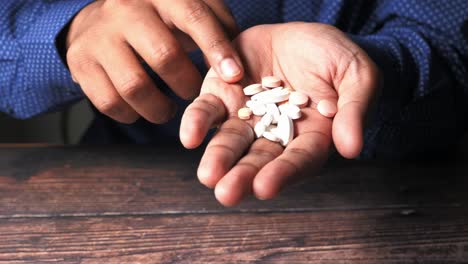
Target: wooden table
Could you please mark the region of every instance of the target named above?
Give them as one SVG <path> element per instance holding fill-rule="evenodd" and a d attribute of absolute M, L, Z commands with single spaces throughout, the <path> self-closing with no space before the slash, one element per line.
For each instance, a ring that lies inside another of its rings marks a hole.
<path fill-rule="evenodd" d="M 347 161 L 335 161 L 330 163 L 320 176 L 313 177 L 306 183 L 291 188 L 274 201 L 262 202 L 251 199 L 236 208 L 224 208 L 215 201 L 212 192 L 197 182 L 195 172 L 200 153 L 173 149 L 153 147 L 4 147 L 0 148 L 0 263 L 279 263 L 347 263 L 351 261 L 358 263 L 459 263 L 468 261 L 468 166 L 466 160 L 401 163 L 397 162 L 386 163 Z"/>

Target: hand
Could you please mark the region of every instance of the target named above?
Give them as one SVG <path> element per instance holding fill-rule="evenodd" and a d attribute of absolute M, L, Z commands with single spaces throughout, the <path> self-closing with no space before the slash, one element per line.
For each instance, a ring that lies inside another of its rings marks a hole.
<path fill-rule="evenodd" d="M 208 187 L 215 188 L 215 195 L 222 204 L 229 206 L 237 204 L 246 196 L 252 193 L 259 199 L 271 199 L 286 185 L 303 177 L 316 174 L 328 157 L 332 142 L 332 138 L 337 149 L 344 157 L 353 158 L 360 153 L 363 143 L 363 124 L 368 107 L 378 83 L 378 70 L 367 54 L 336 28 L 320 24 L 290 23 L 288 24 L 258 26 L 243 33 L 236 39 L 235 44 L 242 58 L 246 72 L 242 84 L 229 84 L 218 78 L 213 69 L 209 72 L 202 86 L 201 94 L 186 110 L 183 117 L 179 137 L 186 148 L 194 148 L 200 145 L 210 128 L 221 124 L 217 133 L 209 143 L 202 158 L 198 170 L 199 180 Z M 312 102 L 312 107 L 304 108 L 302 118 L 295 121 L 295 138 L 285 149 L 279 144 L 263 139 L 255 140 L 252 128 L 259 118 L 246 122 L 237 118 L 237 110 L 243 106 L 248 98 L 243 94 L 242 87 L 252 83 L 259 83 L 262 76 L 274 75 L 284 80 L 285 85 L 308 95 Z M 327 118 L 318 112 L 316 106 L 322 99 L 339 108 L 334 119 Z"/>
<path fill-rule="evenodd" d="M 243 70 L 238 57 L 225 30 L 232 36 L 236 33 L 236 24 L 222 0 L 102 0 L 94 2 L 82 10 L 73 20 L 70 26 L 66 40 L 67 52 L 67 61 L 74 80 L 80 84 L 84 92 L 90 100 L 101 112 L 118 121 L 131 124 L 141 116 L 154 123 L 163 123 L 169 120 L 176 111 L 176 106 L 158 89 L 142 67 L 140 59 L 144 60 L 173 90 L 176 94 L 185 99 L 193 98 L 198 95 L 202 80 L 201 76 L 186 54 L 189 49 L 199 46 L 209 62 L 225 82 L 235 82 L 242 78 Z"/>

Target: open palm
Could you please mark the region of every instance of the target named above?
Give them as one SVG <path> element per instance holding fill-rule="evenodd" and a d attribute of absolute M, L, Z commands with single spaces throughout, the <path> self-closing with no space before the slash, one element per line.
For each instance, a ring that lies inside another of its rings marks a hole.
<path fill-rule="evenodd" d="M 241 201 L 244 197 L 253 193 L 259 199 L 273 198 L 284 186 L 305 176 L 316 174 L 328 157 L 332 139 L 338 151 L 345 157 L 352 158 L 358 155 L 362 147 L 362 130 L 364 117 L 377 82 L 377 69 L 365 53 L 342 33 L 333 27 L 320 24 L 291 23 L 287 24 L 258 26 L 242 33 L 234 42 L 240 54 L 246 70 L 244 80 L 238 84 L 229 84 L 221 80 L 212 69 L 205 78 L 200 95 L 187 109 L 182 120 L 180 135 L 182 143 L 188 148 L 199 147 L 211 127 L 219 126 L 218 131 L 208 145 L 199 166 L 198 175 L 201 182 L 210 188 L 214 188 L 217 199 L 226 206 L 234 205 Z M 259 119 L 244 121 L 237 118 L 237 112 L 248 99 L 243 93 L 242 88 L 248 84 L 259 83 L 262 77 L 272 75 L 282 78 L 285 87 L 290 87 L 309 96 L 313 105 L 303 109 L 303 117 L 295 122 L 295 138 L 286 148 L 262 138 L 256 140 L 252 128 Z M 315 108 L 322 99 L 338 106 L 338 112 L 333 120 L 322 115 Z"/>

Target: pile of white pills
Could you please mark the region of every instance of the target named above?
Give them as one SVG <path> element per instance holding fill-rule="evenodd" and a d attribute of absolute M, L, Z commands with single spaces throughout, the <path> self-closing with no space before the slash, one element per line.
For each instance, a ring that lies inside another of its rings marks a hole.
<path fill-rule="evenodd" d="M 301 108 L 306 107 L 309 102 L 309 96 L 289 88 L 282 87 L 282 80 L 273 76 L 263 77 L 261 84 L 253 84 L 245 87 L 243 91 L 246 96 L 251 96 L 250 100 L 246 102 L 246 107 L 242 108 L 238 112 L 238 118 L 245 120 L 249 120 L 253 115 L 261 117 L 260 121 L 254 126 L 254 131 L 258 139 L 262 137 L 274 142 L 278 142 L 286 147 L 293 139 L 294 135 L 294 127 L 293 120 L 299 119 L 302 115 Z"/>

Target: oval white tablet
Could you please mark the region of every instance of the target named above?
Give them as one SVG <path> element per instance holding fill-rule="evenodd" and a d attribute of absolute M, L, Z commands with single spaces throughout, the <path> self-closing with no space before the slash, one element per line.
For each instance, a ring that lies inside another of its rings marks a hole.
<path fill-rule="evenodd" d="M 273 142 L 280 142 L 280 140 L 276 135 L 271 132 L 267 131 L 266 130 L 263 134 L 263 137 Z"/>
<path fill-rule="evenodd" d="M 286 114 L 282 114 L 278 122 L 278 129 L 277 133 L 280 137 L 280 141 L 283 146 L 287 146 L 293 139 L 294 133 L 294 127 L 292 119 L 289 118 Z"/>
<path fill-rule="evenodd" d="M 243 91 L 246 96 L 251 96 L 261 92 L 264 90 L 261 84 L 253 84 L 244 88 Z"/>
<path fill-rule="evenodd" d="M 251 109 L 254 115 L 258 116 L 262 116 L 266 114 L 266 108 L 264 104 L 254 104 Z"/>
<path fill-rule="evenodd" d="M 300 108 L 298 106 L 290 104 L 288 104 L 285 109 L 288 116 L 289 117 L 294 120 L 298 119 L 302 116 L 302 112 Z"/>
<path fill-rule="evenodd" d="M 255 134 L 257 138 L 258 138 L 262 137 L 266 130 L 266 126 L 261 122 L 259 122 L 255 125 L 254 130 Z"/>
<path fill-rule="evenodd" d="M 279 103 L 285 101 L 287 101 L 289 97 L 289 92 L 284 90 L 280 90 L 276 91 L 270 91 L 256 99 L 259 101 L 265 104 L 274 103 Z M 256 94 L 259 95 L 261 94 Z"/>
<path fill-rule="evenodd" d="M 272 123 L 275 124 L 277 123 L 280 115 L 280 112 L 276 104 L 268 104 L 266 105 L 267 111 L 267 113 L 271 114 L 273 117 Z"/>
<path fill-rule="evenodd" d="M 279 130 L 278 127 L 272 127 L 274 128 L 267 129 L 267 130 L 275 135 L 279 138 L 281 139 L 281 135 Z"/>
<path fill-rule="evenodd" d="M 278 108 L 280 112 L 280 114 L 287 114 L 287 109 L 289 105 L 289 103 L 285 103 L 287 104 L 282 104 L 278 106 Z"/>
<path fill-rule="evenodd" d="M 253 109 L 265 106 L 266 105 L 258 101 L 254 101 L 250 100 L 246 102 L 246 106 L 251 109 L 253 110 Z"/>
<path fill-rule="evenodd" d="M 254 95 L 251 98 L 251 100 L 256 101 L 260 101 L 258 100 L 264 97 L 267 96 L 272 93 L 272 90 L 266 90 L 268 91 L 264 91 Z"/>
<path fill-rule="evenodd" d="M 270 90 L 270 91 L 275 92 L 280 91 L 284 89 L 281 85 L 280 87 L 277 87 Z"/>
<path fill-rule="evenodd" d="M 262 117 L 260 121 L 263 125 L 267 127 L 271 125 L 273 122 L 273 115 L 269 113 L 268 112 L 268 108 L 266 114 Z"/>

